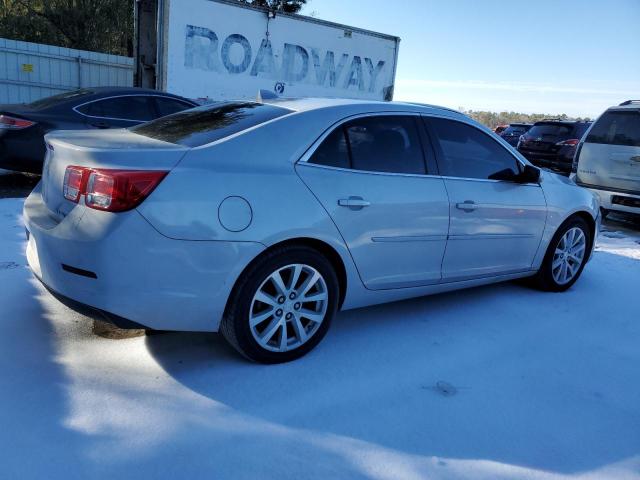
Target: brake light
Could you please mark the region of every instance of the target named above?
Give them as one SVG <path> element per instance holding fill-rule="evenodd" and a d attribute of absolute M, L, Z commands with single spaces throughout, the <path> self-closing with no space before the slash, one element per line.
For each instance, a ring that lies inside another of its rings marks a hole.
<path fill-rule="evenodd" d="M 83 167 L 73 166 L 66 167 L 63 185 L 63 193 L 65 198 L 77 204 L 86 184 L 86 176 L 87 169 Z"/>
<path fill-rule="evenodd" d="M 579 161 L 579 157 L 582 149 L 583 143 L 580 143 L 577 148 L 573 158 L 571 172 L 572 173 L 576 174 L 577 172 Z"/>
<path fill-rule="evenodd" d="M 0 115 L 0 129 L 12 129 L 17 130 L 27 128 L 32 126 L 36 123 L 31 121 L 6 115 Z"/>
<path fill-rule="evenodd" d="M 69 166 L 65 172 L 63 192 L 66 198 L 77 203 L 81 195 L 85 195 L 85 205 L 91 208 L 101 210 L 113 212 L 121 212 L 135 208 L 152 192 L 167 174 L 167 171 L 114 170 L 110 169 L 93 169 L 85 167 Z"/>
<path fill-rule="evenodd" d="M 576 146 L 579 142 L 581 140 L 577 139 L 569 139 L 567 140 L 566 140 L 559 142 L 556 143 L 557 146 Z"/>

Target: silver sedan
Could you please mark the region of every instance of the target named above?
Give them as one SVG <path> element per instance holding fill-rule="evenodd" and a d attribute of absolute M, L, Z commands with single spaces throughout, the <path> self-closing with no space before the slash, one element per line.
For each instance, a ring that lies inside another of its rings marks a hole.
<path fill-rule="evenodd" d="M 592 251 L 599 220 L 597 199 L 565 178 L 534 168 L 503 140 L 459 112 L 427 105 L 319 99 L 287 100 L 224 103 L 187 110 L 128 130 L 53 133 L 46 137 L 48 151 L 42 180 L 24 204 L 28 241 L 27 253 L 30 266 L 49 291 L 70 306 L 122 327 L 196 331 L 219 331 L 244 357 L 266 363 L 289 361 L 309 352 L 325 336 L 336 311 L 525 277 L 543 290 L 565 291 L 578 279 Z"/>

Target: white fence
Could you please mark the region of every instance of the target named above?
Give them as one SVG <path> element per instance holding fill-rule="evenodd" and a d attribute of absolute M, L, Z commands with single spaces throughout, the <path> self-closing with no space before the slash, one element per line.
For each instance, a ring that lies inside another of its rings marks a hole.
<path fill-rule="evenodd" d="M 83 87 L 100 86 L 133 86 L 134 65 L 133 58 L 12 40 L 0 38 L 0 104 L 13 103 L 28 103 L 44 97 Z"/>

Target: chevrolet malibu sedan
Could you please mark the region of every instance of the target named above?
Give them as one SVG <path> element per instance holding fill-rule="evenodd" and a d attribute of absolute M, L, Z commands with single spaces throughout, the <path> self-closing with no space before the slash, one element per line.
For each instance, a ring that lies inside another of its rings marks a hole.
<path fill-rule="evenodd" d="M 306 99 L 217 104 L 188 110 L 126 130 L 59 132 L 46 136 L 47 153 L 42 180 L 25 202 L 24 217 L 28 235 L 27 258 L 36 277 L 65 304 L 121 327 L 192 331 L 220 331 L 233 347 L 251 360 L 267 363 L 290 361 L 310 351 L 325 336 L 336 311 L 526 277 L 542 289 L 558 292 L 568 289 L 578 279 L 593 249 L 600 211 L 594 195 L 564 178 L 534 167 L 502 140 L 460 112 L 424 105 L 344 100 Z"/>

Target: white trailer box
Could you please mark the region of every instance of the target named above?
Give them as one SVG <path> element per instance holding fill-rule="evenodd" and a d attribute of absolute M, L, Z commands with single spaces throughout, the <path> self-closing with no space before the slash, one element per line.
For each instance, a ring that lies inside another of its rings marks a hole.
<path fill-rule="evenodd" d="M 304 16 L 287 14 L 249 6 L 232 0 L 157 0 L 157 64 L 155 70 L 157 88 L 191 98 L 207 98 L 213 100 L 240 99 L 255 99 L 258 90 L 269 90 L 285 97 L 339 97 L 384 100 L 392 100 L 399 43 L 399 38 Z"/>

